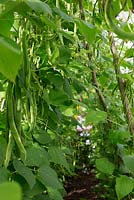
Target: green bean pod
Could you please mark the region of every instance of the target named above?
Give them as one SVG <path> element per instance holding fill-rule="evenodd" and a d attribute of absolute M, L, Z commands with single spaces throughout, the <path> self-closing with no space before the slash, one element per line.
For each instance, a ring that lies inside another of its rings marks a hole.
<path fill-rule="evenodd" d="M 133 41 L 134 41 L 134 33 L 128 32 L 127 32 L 123 30 L 117 26 L 115 24 L 112 19 L 110 9 L 111 11 L 111 8 L 112 0 L 106 0 L 105 7 L 105 18 L 108 25 L 115 34 L 117 34 L 118 37 L 122 39 Z"/>
<path fill-rule="evenodd" d="M 12 151 L 14 144 L 13 136 L 12 135 L 10 130 L 9 132 L 9 137 L 7 146 L 5 158 L 4 163 L 4 167 L 7 168 L 8 167 L 11 156 Z"/>
<path fill-rule="evenodd" d="M 22 142 L 19 134 L 14 121 L 13 105 L 13 83 L 9 82 L 8 89 L 8 98 L 7 102 L 8 108 L 8 114 L 9 126 L 12 134 L 17 145 L 22 157 L 22 159 L 26 159 L 26 151 Z"/>

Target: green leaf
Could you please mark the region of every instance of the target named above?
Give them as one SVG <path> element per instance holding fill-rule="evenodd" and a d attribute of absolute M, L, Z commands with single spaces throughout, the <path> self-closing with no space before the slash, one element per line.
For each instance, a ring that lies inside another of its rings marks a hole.
<path fill-rule="evenodd" d="M 59 9 L 60 8 L 55 7 L 53 10 L 63 19 L 69 22 L 73 22 L 74 21 L 72 17 L 68 15 L 64 12 Z"/>
<path fill-rule="evenodd" d="M 106 120 L 107 118 L 107 113 L 103 111 L 97 110 L 99 111 L 97 111 L 90 109 L 89 108 L 86 118 L 86 123 L 98 123 Z"/>
<path fill-rule="evenodd" d="M 125 166 L 130 172 L 130 173 L 134 174 L 134 155 L 127 155 L 123 157 L 123 159 Z"/>
<path fill-rule="evenodd" d="M 9 171 L 6 169 L 2 167 L 0 169 L 0 183 L 8 181 Z"/>
<path fill-rule="evenodd" d="M 9 36 L 10 30 L 13 24 L 14 20 L 14 18 L 13 13 L 7 13 L 5 14 L 0 16 L 0 34 L 4 36 Z"/>
<path fill-rule="evenodd" d="M 19 187 L 18 183 L 12 182 L 11 183 L 7 182 L 9 183 L 4 183 L 0 184 L 0 196 L 1 200 L 10 200 L 8 199 L 13 200 L 22 200 L 22 195 L 20 185 Z"/>
<path fill-rule="evenodd" d="M 86 40 L 90 43 L 93 43 L 95 39 L 96 35 L 96 28 L 94 27 L 95 26 L 85 21 L 80 20 L 76 22 L 78 23 L 77 24 L 79 28 L 80 33 L 84 36 L 85 36 Z"/>
<path fill-rule="evenodd" d="M 47 187 L 48 193 L 51 200 L 63 200 L 63 199 L 59 191 L 50 187 Z"/>
<path fill-rule="evenodd" d="M 8 38 L 6 38 L 2 36 L 0 36 L 0 72 L 7 78 L 12 81 L 14 81 L 17 74 L 20 66 L 22 62 L 22 54 L 20 48 L 15 42 Z"/>
<path fill-rule="evenodd" d="M 71 56 L 71 50 L 68 48 L 64 46 L 63 46 L 59 48 L 59 56 L 57 60 L 60 64 L 68 64 Z"/>
<path fill-rule="evenodd" d="M 121 199 L 130 193 L 134 188 L 134 179 L 132 179 L 124 175 L 123 175 L 118 178 L 116 178 L 116 187 L 115 185 L 116 192 L 118 199 L 119 200 Z"/>
<path fill-rule="evenodd" d="M 63 86 L 63 78 L 60 73 L 50 72 L 47 74 L 47 79 L 58 89 L 60 89 L 61 88 L 62 90 Z"/>
<path fill-rule="evenodd" d="M 25 0 L 25 3 L 36 12 L 38 13 L 42 13 L 51 15 L 52 17 L 52 11 L 48 4 L 46 4 L 46 3 L 39 0 Z"/>
<path fill-rule="evenodd" d="M 44 131 L 44 133 L 40 132 L 38 133 L 34 133 L 33 136 L 40 144 L 44 144 L 45 146 L 45 144 L 49 144 L 53 141 L 52 140 L 49 134 L 48 133 Z"/>
<path fill-rule="evenodd" d="M 20 174 L 23 178 L 24 176 L 25 181 L 26 180 L 30 187 L 32 189 L 36 181 L 35 182 L 35 177 L 30 169 L 24 165 L 21 161 L 15 160 L 13 161 L 13 165 L 18 174 Z"/>
<path fill-rule="evenodd" d="M 112 130 L 114 131 L 110 132 L 109 137 L 111 143 L 114 144 L 119 144 L 117 143 L 121 144 L 126 142 L 126 139 L 130 139 L 130 133 L 126 131 L 116 130 Z"/>
<path fill-rule="evenodd" d="M 115 167 L 113 163 L 112 163 L 106 158 L 99 158 L 101 159 L 97 159 L 96 162 L 96 168 L 103 173 L 111 175 L 113 172 Z"/>
<path fill-rule="evenodd" d="M 59 182 L 57 174 L 52 168 L 46 165 L 42 166 L 39 168 L 38 179 L 45 187 L 52 187 L 54 189 L 62 189 L 63 187 L 61 183 Z"/>
<path fill-rule="evenodd" d="M 125 57 L 129 58 L 134 57 L 134 49 L 132 48 L 128 48 L 130 49 L 127 49 L 125 53 Z"/>
<path fill-rule="evenodd" d="M 43 148 L 39 147 L 31 146 L 33 147 L 29 147 L 27 150 L 27 154 L 26 165 L 31 166 L 40 166 L 44 164 L 49 165 L 48 157 L 47 153 Z"/>
<path fill-rule="evenodd" d="M 82 83 L 76 79 L 73 79 L 73 80 L 72 84 L 74 88 L 77 92 L 78 93 L 82 93 L 80 92 L 85 91 L 85 87 L 83 83 Z"/>
<path fill-rule="evenodd" d="M 50 161 L 56 163 L 54 164 L 58 164 L 64 167 L 70 172 L 70 169 L 67 161 L 64 154 L 61 149 L 60 149 L 57 147 L 50 147 L 48 150 L 49 155 L 50 157 Z"/>
<path fill-rule="evenodd" d="M 50 104 L 54 105 L 58 105 L 56 106 L 63 104 L 64 104 L 65 101 L 68 101 L 68 97 L 66 93 L 62 90 L 55 90 L 51 89 L 49 95 Z"/>

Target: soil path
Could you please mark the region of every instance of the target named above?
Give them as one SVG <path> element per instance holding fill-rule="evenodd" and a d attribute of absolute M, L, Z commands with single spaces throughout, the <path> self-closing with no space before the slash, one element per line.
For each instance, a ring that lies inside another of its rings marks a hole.
<path fill-rule="evenodd" d="M 90 174 L 84 174 L 86 173 L 79 172 L 77 175 L 77 176 L 69 178 L 66 182 L 65 184 L 65 188 L 67 192 L 67 196 L 63 199 L 66 200 L 103 200 L 105 199 L 101 197 L 103 193 L 103 190 L 100 191 L 100 189 L 98 190 L 97 191 L 96 187 L 99 183 L 95 176 L 93 172 L 88 173 Z"/>

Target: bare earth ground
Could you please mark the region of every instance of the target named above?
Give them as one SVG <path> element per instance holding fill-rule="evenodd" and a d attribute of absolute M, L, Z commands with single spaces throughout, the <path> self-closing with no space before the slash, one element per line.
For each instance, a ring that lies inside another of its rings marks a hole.
<path fill-rule="evenodd" d="M 105 199 L 101 197 L 103 193 L 103 189 L 100 191 L 95 189 L 99 182 L 98 181 L 95 176 L 93 172 L 90 172 L 89 174 L 81 172 L 78 172 L 77 176 L 69 178 L 66 182 L 65 184 L 65 188 L 67 192 L 67 196 L 63 199 L 66 200 L 103 200 Z"/>

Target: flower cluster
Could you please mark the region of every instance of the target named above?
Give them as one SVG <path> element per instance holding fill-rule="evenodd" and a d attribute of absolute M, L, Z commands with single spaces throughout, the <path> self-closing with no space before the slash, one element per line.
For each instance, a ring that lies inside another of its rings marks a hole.
<path fill-rule="evenodd" d="M 89 137 L 90 135 L 90 130 L 92 129 L 92 125 L 85 126 L 84 124 L 85 120 L 82 116 L 78 116 L 77 118 L 80 125 L 77 125 L 76 129 L 80 136 L 83 137 Z M 85 143 L 86 145 L 90 145 L 90 141 L 88 138 Z"/>

